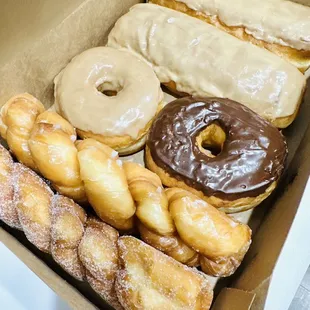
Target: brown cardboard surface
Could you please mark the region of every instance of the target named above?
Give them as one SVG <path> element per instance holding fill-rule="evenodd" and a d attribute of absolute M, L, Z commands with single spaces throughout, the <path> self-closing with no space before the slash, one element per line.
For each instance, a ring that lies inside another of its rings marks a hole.
<path fill-rule="evenodd" d="M 27 36 L 27 43 L 21 45 L 17 53 L 11 54 L 11 60 L 7 62 L 0 58 L 0 101 L 1 105 L 12 96 L 18 93 L 28 92 L 37 97 L 48 107 L 53 104 L 53 79 L 67 64 L 74 56 L 87 49 L 94 46 L 103 45 L 111 28 L 117 19 L 126 12 L 132 5 L 143 1 L 135 0 L 125 0 L 121 1 L 109 0 L 84 0 L 81 4 L 81 0 L 70 0 L 75 9 L 70 8 L 72 13 L 64 18 L 60 18 L 65 7 L 64 3 L 69 3 L 69 1 L 49 1 L 33 0 L 28 12 L 26 5 L 23 6 L 24 10 L 20 12 L 17 18 L 20 25 L 24 25 L 30 22 L 33 23 L 32 29 L 40 28 L 41 36 L 33 35 Z M 33 16 L 32 8 L 43 2 L 49 2 L 59 9 L 60 15 L 54 10 L 50 10 L 50 5 L 42 6 L 41 15 L 50 17 L 50 21 L 45 24 L 45 21 L 37 18 Z M 6 42 L 6 46 L 1 45 L 1 49 L 12 51 L 15 41 Z M 12 9 L 8 12 L 1 10 L 0 18 L 9 15 L 15 6 L 12 2 Z M 9 32 L 7 28 L 3 28 L 1 32 L 4 33 Z M 59 8 L 56 4 L 62 3 Z M 1 34 L 0 38 L 5 36 Z M 27 4 L 27 0 L 23 2 Z"/>
<path fill-rule="evenodd" d="M 304 189 L 305 185 L 310 173 L 310 126 L 301 144 L 296 153 L 281 187 L 277 191 L 284 191 L 277 201 L 268 215 L 264 220 L 260 228 L 256 234 L 255 239 L 249 252 L 249 256 L 254 258 L 250 262 L 248 267 L 244 269 L 242 273 L 236 281 L 234 287 L 241 289 L 246 289 L 249 291 L 256 291 L 264 280 L 272 274 L 272 270 L 277 260 L 286 237 L 299 205 Z"/>
<path fill-rule="evenodd" d="M 0 33 L 0 42 L 5 42 L 5 49 L 1 44 L 0 55 L 1 61 L 6 61 L 19 51 L 30 45 L 34 39 L 38 39 L 43 35 L 45 30 L 49 28 L 50 29 L 58 24 L 76 8 L 76 6 L 83 2 L 85 0 L 65 0 L 43 1 L 30 1 L 18 0 L 10 1 L 2 0 L 0 2 L 1 6 L 0 17 L 0 29 L 3 29 Z"/>
<path fill-rule="evenodd" d="M 13 95 L 26 91 L 36 96 L 49 108 L 53 103 L 53 79 L 64 66 L 76 55 L 88 48 L 104 44 L 108 34 L 115 21 L 134 4 L 143 1 L 135 0 L 82 0 L 50 1 L 32 0 L 30 4 L 20 0 L 20 6 L 13 12 L 16 4 L 4 1 L 0 15 L 0 36 L 0 42 L 7 42 L 0 53 L 0 106 Z M 220 293 L 212 309 L 262 309 L 274 267 L 297 209 L 310 169 L 310 163 L 306 156 L 310 151 L 310 131 L 307 132 L 307 136 L 300 145 L 308 126 L 310 117 L 310 85 L 308 81 L 308 91 L 300 112 L 294 124 L 284 131 L 288 141 L 289 153 L 287 169 L 277 191 L 261 205 L 253 211 L 249 211 L 233 215 L 236 218 L 249 224 L 255 233 L 253 244 L 243 264 L 234 277 L 233 289 L 222 288 L 230 284 L 231 278 L 220 280 L 209 276 L 211 283 Z M 106 310 L 106 304 L 86 284 L 74 280 L 68 275 L 47 255 L 40 252 L 31 245 L 22 234 L 3 225 L 3 229 L 0 229 L 0 239 L 57 293 L 63 297 L 75 309 L 91 309 L 96 306 Z M 143 151 L 124 159 L 143 163 Z M 166 94 L 165 99 L 167 103 L 175 98 Z M 13 20 L 7 16 L 11 11 Z M 274 238 L 267 238 L 271 233 Z M 19 20 L 18 24 L 13 21 Z M 267 216 L 262 224 L 266 213 Z"/>
<path fill-rule="evenodd" d="M 247 310 L 251 309 L 251 306 L 255 297 L 255 294 L 240 290 L 232 288 L 224 288 L 220 293 L 215 301 L 213 305 L 212 310 L 224 310 L 222 309 L 229 310 Z"/>

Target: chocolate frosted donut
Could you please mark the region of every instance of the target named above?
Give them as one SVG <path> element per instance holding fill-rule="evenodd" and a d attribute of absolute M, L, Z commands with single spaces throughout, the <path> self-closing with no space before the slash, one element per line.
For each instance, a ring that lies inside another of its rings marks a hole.
<path fill-rule="evenodd" d="M 228 213 L 237 212 L 254 207 L 270 195 L 283 171 L 285 161 L 287 154 L 287 146 L 283 136 L 275 127 L 248 108 L 232 100 L 220 98 L 194 98 L 188 97 L 173 101 L 162 110 L 154 122 L 149 133 L 146 150 L 146 161 L 148 168 L 158 174 L 164 184 L 169 187 L 176 186 L 187 189 L 217 207 Z"/>

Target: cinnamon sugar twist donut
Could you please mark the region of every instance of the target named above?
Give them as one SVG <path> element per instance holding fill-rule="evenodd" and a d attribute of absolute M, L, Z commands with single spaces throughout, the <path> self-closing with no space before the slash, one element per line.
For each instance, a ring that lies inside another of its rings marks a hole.
<path fill-rule="evenodd" d="M 132 237 L 124 236 L 118 239 L 121 269 L 118 271 L 116 280 L 117 296 L 125 309 L 195 309 L 206 310 L 210 308 L 212 297 L 209 285 L 203 274 L 194 270 L 184 266 L 179 273 L 180 264 L 174 260 L 167 257 L 155 249 Z"/>
<path fill-rule="evenodd" d="M 27 239 L 43 252 L 50 253 L 50 243 L 51 239 L 50 234 L 51 220 L 50 207 L 53 193 L 47 184 L 33 171 L 21 164 L 17 163 L 14 167 L 14 194 L 13 199 L 20 223 Z"/>
<path fill-rule="evenodd" d="M 160 179 L 156 174 L 137 164 L 129 162 L 124 163 L 118 159 L 118 153 L 109 147 L 93 139 L 77 141 L 74 129 L 67 121 L 54 112 L 46 111 L 37 116 L 28 143 L 35 164 L 44 177 L 50 180 L 57 191 L 77 200 L 86 197 L 101 220 L 122 231 L 133 230 L 135 215 L 138 220 L 138 227 L 143 240 L 182 263 L 192 266 L 201 265 L 204 271 L 212 275 L 227 276 L 233 273 L 241 262 L 250 245 L 251 231 L 248 226 L 237 222 L 189 192 L 176 188 L 164 190 Z M 52 218 L 50 216 L 48 207 L 52 198 L 51 191 L 33 179 L 34 172 L 19 165 L 14 166 L 22 172 L 16 173 L 16 193 L 19 198 L 17 207 L 19 220 L 23 229 L 27 229 L 26 235 L 31 242 L 44 251 L 51 252 L 57 262 L 61 261 L 71 274 L 80 279 L 85 277 L 75 249 L 82 237 L 86 219 L 79 207 L 69 200 L 64 198 L 53 199 Z M 74 224 L 74 237 L 69 229 L 64 235 L 62 222 L 80 223 L 78 230 Z M 86 275 L 98 289 L 104 280 L 101 276 L 97 277 L 86 271 Z M 37 200 L 41 201 L 43 212 L 37 212 L 35 204 Z M 51 245 L 49 232 L 50 220 L 54 223 L 52 233 L 53 239 Z M 34 237 L 36 228 L 40 228 L 40 238 L 34 241 Z M 34 195 L 30 195 L 25 189 L 31 187 Z M 26 217 L 32 209 L 36 211 L 33 216 Z M 106 291 L 101 290 L 101 295 L 109 295 Z M 10 170 L 10 162 L 7 169 L 2 168 L 4 172 Z M 44 193 L 37 188 L 41 187 L 45 188 Z M 66 262 L 64 255 L 71 257 Z M 31 219 L 35 217 L 35 227 Z M 10 126 L 14 126 L 13 120 Z"/>
<path fill-rule="evenodd" d="M 85 232 L 78 249 L 81 260 L 86 269 L 86 279 L 94 290 L 116 309 L 123 309 L 118 300 L 115 289 L 115 285 L 116 273 L 119 267 L 119 258 L 117 246 L 117 242 L 119 235 L 115 229 L 95 218 L 88 218 L 87 225 Z"/>
<path fill-rule="evenodd" d="M 14 198 L 14 189 L 13 184 L 14 184 L 13 180 L 14 170 L 15 170 L 14 165 L 12 158 L 9 153 L 5 148 L 1 146 L 0 149 L 0 219 L 4 222 L 11 227 L 22 230 L 22 227 L 18 217 L 17 211 L 13 202 Z"/>
<path fill-rule="evenodd" d="M 55 261 L 67 272 L 75 278 L 81 281 L 85 278 L 85 268 L 78 254 L 78 247 L 85 232 L 85 230 L 87 215 L 83 208 L 78 205 L 68 198 L 60 195 L 54 195 L 51 204 L 51 253 Z"/>
<path fill-rule="evenodd" d="M 211 288 L 203 274 L 187 267 L 133 237 L 120 237 L 115 229 L 96 218 L 91 217 L 87 218 L 86 212 L 72 200 L 59 194 L 54 195 L 45 182 L 35 173 L 28 168 L 18 163 L 14 163 L 8 151 L 0 145 L 0 176 L 3 176 L 3 171 L 14 170 L 14 181 L 3 183 L 10 189 L 4 193 L 13 191 L 12 195 L 7 195 L 8 202 L 4 204 L 0 194 L 0 219 L 5 221 L 9 226 L 22 229 L 29 241 L 42 251 L 52 254 L 55 261 L 67 272 L 79 280 L 87 280 L 94 290 L 116 309 L 161 309 L 163 304 L 170 309 L 209 309 L 213 295 Z M 169 272 L 172 276 L 167 281 Z M 9 179 L 11 174 L 6 174 Z"/>

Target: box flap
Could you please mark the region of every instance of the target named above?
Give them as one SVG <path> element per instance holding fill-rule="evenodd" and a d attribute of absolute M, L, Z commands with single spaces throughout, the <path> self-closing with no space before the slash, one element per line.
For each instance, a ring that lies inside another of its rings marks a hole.
<path fill-rule="evenodd" d="M 284 292 L 284 286 L 289 284 L 282 280 L 286 278 L 287 270 L 282 270 L 277 278 L 273 274 L 282 258 L 282 252 L 293 250 L 295 242 L 289 238 L 289 233 L 298 223 L 299 227 L 296 233 L 300 234 L 299 238 L 310 235 L 310 227 L 307 220 L 302 219 L 309 219 L 309 208 L 305 207 L 298 209 L 302 198 L 305 187 L 309 177 L 310 169 L 310 161 L 309 157 L 310 151 L 310 129 L 309 127 L 293 159 L 285 177 L 281 185 L 277 190 L 277 195 L 279 196 L 272 209 L 263 222 L 255 236 L 254 241 L 245 260 L 245 267 L 233 285 L 233 287 L 243 290 L 256 293 L 256 300 L 254 304 L 262 297 L 267 298 L 269 282 L 273 285 L 273 291 Z M 290 256 L 290 266 L 298 266 L 300 259 L 298 253 L 306 248 L 305 245 L 302 249 L 296 248 L 296 255 Z M 261 309 L 266 300 L 261 300 Z M 310 256 L 310 247 L 308 253 Z M 274 310 L 277 308 L 268 308 Z M 265 290 L 261 290 L 264 286 Z M 305 253 L 300 255 L 306 255 Z"/>
<path fill-rule="evenodd" d="M 216 299 L 211 309 L 212 310 L 248 310 L 250 309 L 255 297 L 255 294 L 241 290 L 233 288 L 223 288 L 220 293 Z"/>

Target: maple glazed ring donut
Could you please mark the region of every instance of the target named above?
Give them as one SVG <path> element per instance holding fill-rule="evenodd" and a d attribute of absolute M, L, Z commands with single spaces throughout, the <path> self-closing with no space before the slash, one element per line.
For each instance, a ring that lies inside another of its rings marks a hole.
<path fill-rule="evenodd" d="M 172 187 L 180 187 L 188 190 L 202 198 L 214 206 L 228 213 L 238 212 L 252 208 L 268 197 L 275 187 L 283 171 L 287 153 L 287 146 L 284 138 L 277 128 L 246 107 L 232 100 L 220 98 L 211 98 L 205 99 L 188 97 L 176 100 L 165 106 L 153 123 L 148 136 L 146 150 L 146 163 L 149 169 L 158 174 L 165 186 Z"/>
<path fill-rule="evenodd" d="M 111 147 L 123 155 L 134 153 L 144 146 L 146 135 L 155 116 L 161 107 L 163 96 L 159 81 L 151 67 L 131 53 L 107 47 L 97 47 L 85 51 L 74 58 L 67 66 L 55 79 L 55 106 L 58 113 L 72 124 L 77 130 L 78 135 L 82 138 L 93 138 Z"/>

